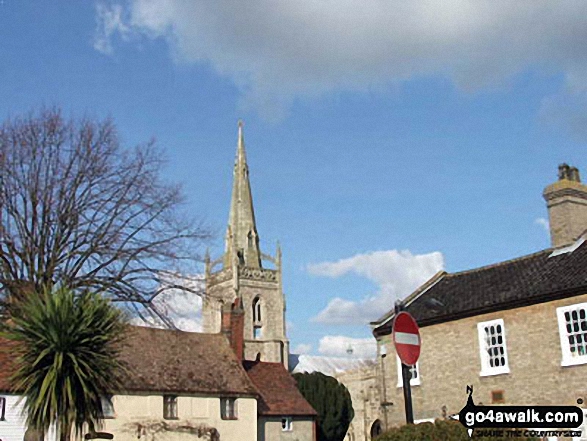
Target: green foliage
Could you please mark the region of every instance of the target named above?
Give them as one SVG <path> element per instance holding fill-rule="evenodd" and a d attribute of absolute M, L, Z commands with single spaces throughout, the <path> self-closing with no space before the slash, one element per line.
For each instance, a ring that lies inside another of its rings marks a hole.
<path fill-rule="evenodd" d="M 428 422 L 415 425 L 410 424 L 395 428 L 393 428 L 377 437 L 376 441 L 470 441 L 470 438 L 465 427 L 460 422 L 448 420 L 437 419 L 434 423 Z M 478 439 L 485 441 L 503 441 L 512 439 L 512 437 L 502 436 L 487 436 L 479 437 Z M 528 441 L 537 440 L 536 438 L 520 437 L 516 437 L 515 440 Z M 473 439 L 477 438 L 474 432 Z M 501 430 L 499 429 L 487 429 L 490 430 Z"/>
<path fill-rule="evenodd" d="M 334 378 L 315 371 L 314 373 L 298 373 L 294 374 L 299 389 L 302 394 L 318 413 L 317 421 L 318 437 L 318 441 L 342 441 L 354 416 L 354 412 L 350 395 L 346 387 L 340 383 Z"/>
<path fill-rule="evenodd" d="M 101 398 L 119 386 L 120 376 L 124 370 L 117 357 L 126 326 L 126 320 L 121 311 L 101 296 L 90 293 L 76 294 L 70 290 L 61 288 L 52 293 L 32 294 L 23 299 L 9 321 L 3 325 L 0 335 L 14 344 L 13 356 L 14 370 L 11 380 L 15 390 L 24 396 L 28 427 L 46 433 L 50 425 L 55 424 L 61 440 L 69 439 L 73 427 L 77 436 L 81 435 L 85 423 L 91 432 L 103 417 Z"/>

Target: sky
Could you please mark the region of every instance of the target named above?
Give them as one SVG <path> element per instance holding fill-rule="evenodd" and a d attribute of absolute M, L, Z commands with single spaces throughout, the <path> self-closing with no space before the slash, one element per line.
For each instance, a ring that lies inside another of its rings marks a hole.
<path fill-rule="evenodd" d="M 167 154 L 164 178 L 182 185 L 190 214 L 210 226 L 217 237 L 210 243 L 212 256 L 219 256 L 228 215 L 238 119 L 243 118 L 249 168 L 261 248 L 273 254 L 277 240 L 283 248 L 283 281 L 287 304 L 288 335 L 294 352 L 331 356 L 368 357 L 375 352 L 369 324 L 439 270 L 461 271 L 549 248 L 547 213 L 541 191 L 557 178 L 557 166 L 566 161 L 587 175 L 587 5 L 584 1 L 500 0 L 475 1 L 325 0 L 248 0 L 187 0 L 53 1 L 0 0 L 0 120 L 17 116 L 45 106 L 58 106 L 70 117 L 114 118 L 124 145 L 130 147 L 154 138 Z M 199 327 L 200 299 L 187 296 L 164 300 L 185 328 Z"/>

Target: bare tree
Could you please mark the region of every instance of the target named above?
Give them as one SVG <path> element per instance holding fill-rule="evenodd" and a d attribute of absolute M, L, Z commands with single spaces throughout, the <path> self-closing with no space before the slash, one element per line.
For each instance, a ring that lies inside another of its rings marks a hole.
<path fill-rule="evenodd" d="M 130 150 L 121 148 L 113 121 L 72 120 L 66 121 L 58 109 L 45 109 L 26 117 L 9 120 L 0 127 L 0 271 L 1 295 L 4 301 L 19 291 L 13 287 L 25 285 L 40 290 L 61 284 L 75 290 L 91 289 L 133 308 L 141 314 L 148 312 L 169 323 L 152 302 L 165 289 L 186 289 L 183 285 L 168 284 L 169 275 L 184 272 L 188 265 L 193 273 L 193 263 L 199 260 L 198 248 L 211 235 L 206 228 L 182 217 L 182 197 L 179 187 L 165 182 L 160 177 L 162 158 L 153 141 Z"/>

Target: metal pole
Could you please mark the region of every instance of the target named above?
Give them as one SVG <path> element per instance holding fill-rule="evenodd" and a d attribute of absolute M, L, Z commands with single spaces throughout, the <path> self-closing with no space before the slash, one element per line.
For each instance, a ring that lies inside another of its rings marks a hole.
<path fill-rule="evenodd" d="M 414 422 L 412 403 L 411 392 L 410 378 L 411 378 L 410 366 L 406 365 L 402 363 L 402 372 L 403 390 L 405 407 L 406 421 L 407 424 L 413 424 Z"/>
<path fill-rule="evenodd" d="M 407 424 L 413 424 L 414 420 L 413 415 L 413 411 L 411 393 L 411 388 L 410 381 L 411 377 L 410 366 L 406 365 L 402 362 L 401 364 L 403 392 L 405 409 L 406 421 Z M 397 301 L 395 305 L 395 311 L 396 317 L 399 312 L 404 311 L 404 305 L 402 301 Z"/>

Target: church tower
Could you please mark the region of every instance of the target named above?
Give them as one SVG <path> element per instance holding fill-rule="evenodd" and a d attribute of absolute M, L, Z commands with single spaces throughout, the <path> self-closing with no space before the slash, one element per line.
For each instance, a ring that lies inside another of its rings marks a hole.
<path fill-rule="evenodd" d="M 205 274 L 206 294 L 203 300 L 203 331 L 209 333 L 216 333 L 221 331 L 221 310 L 232 304 L 237 297 L 244 310 L 244 357 L 248 360 L 254 360 L 259 356 L 262 361 L 283 363 L 287 369 L 288 365 L 289 343 L 286 336 L 285 321 L 285 301 L 282 289 L 281 251 L 278 244 L 275 257 L 261 252 L 259 236 L 257 231 L 243 135 L 243 124 L 239 120 L 237 149 L 233 175 L 233 186 L 229 217 L 225 240 L 225 250 L 221 257 L 212 261 L 207 255 Z"/>

